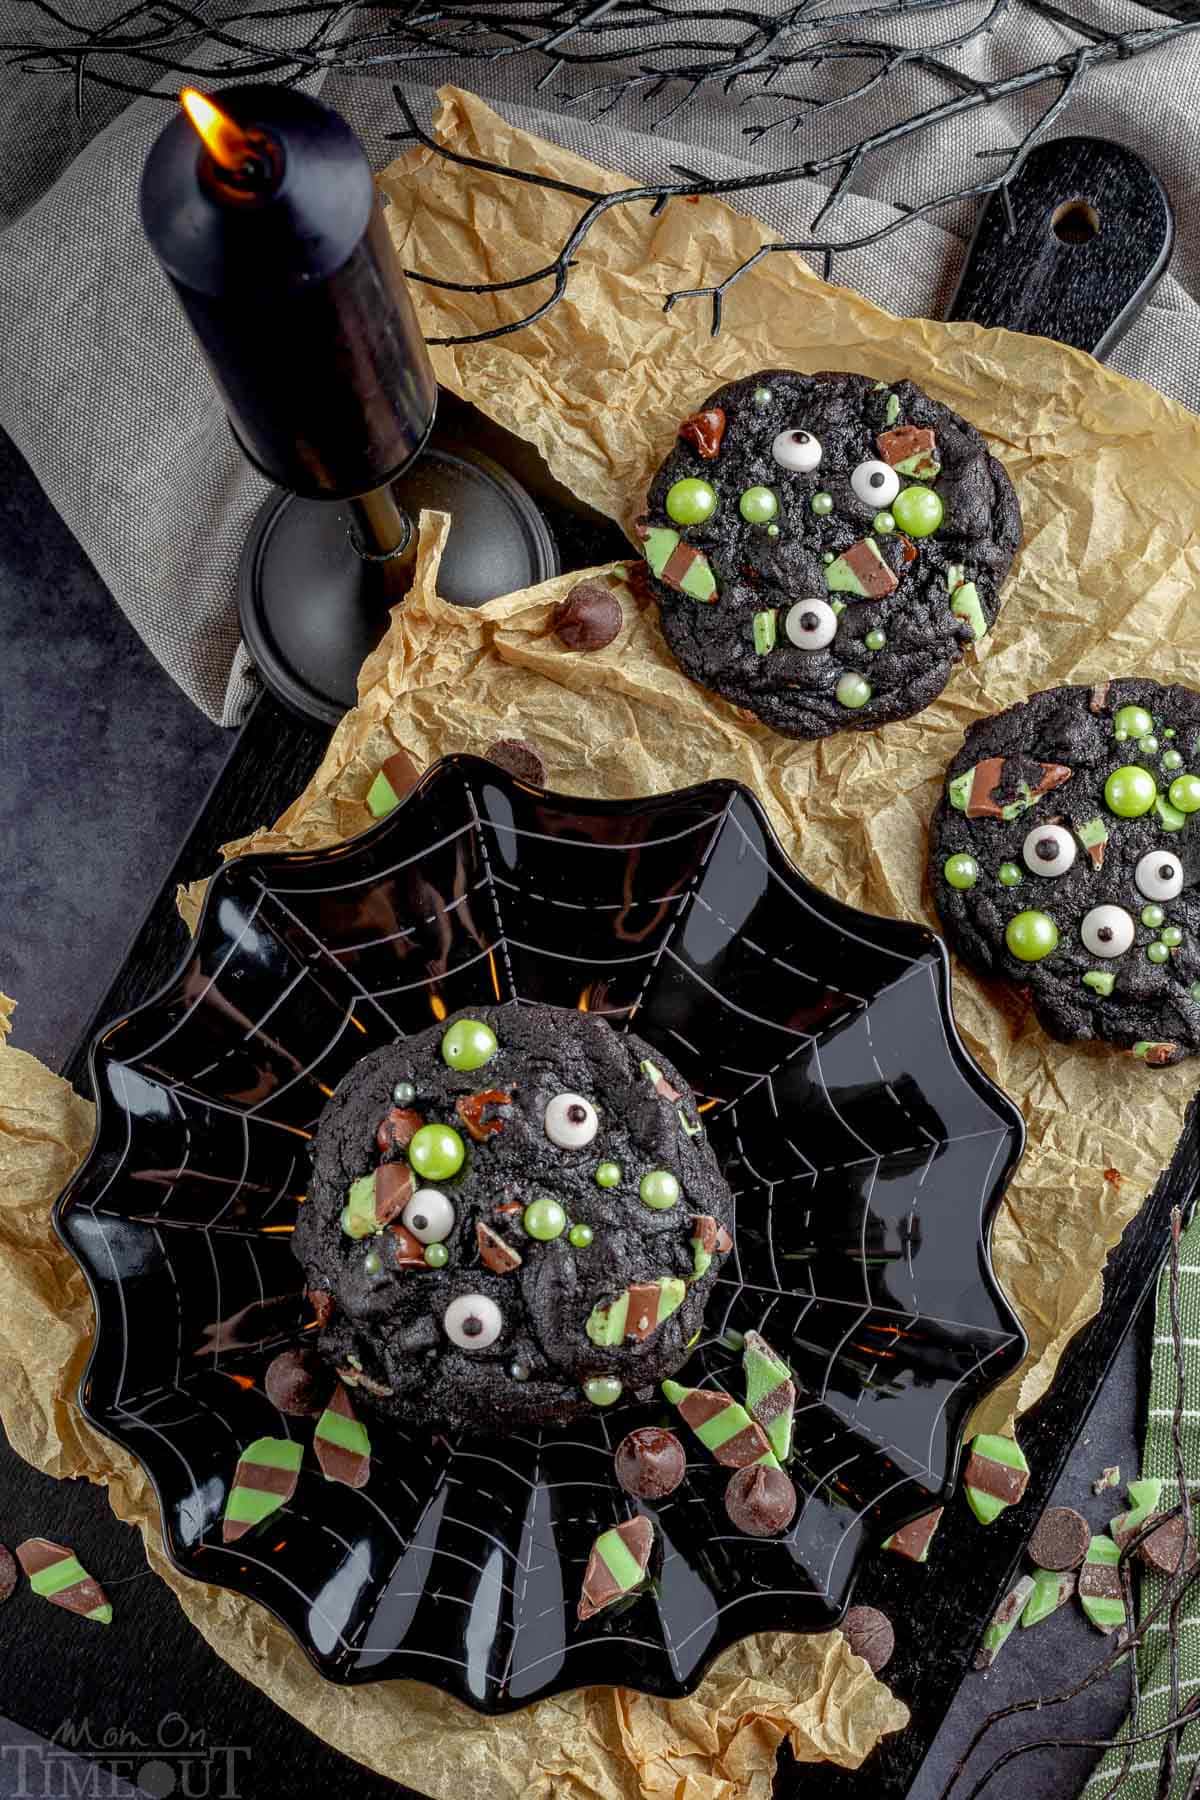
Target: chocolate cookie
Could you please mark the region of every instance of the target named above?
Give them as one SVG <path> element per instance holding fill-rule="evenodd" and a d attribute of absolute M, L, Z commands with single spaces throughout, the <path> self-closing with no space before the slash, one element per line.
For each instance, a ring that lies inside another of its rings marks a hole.
<path fill-rule="evenodd" d="M 677 443 L 653 479 L 638 529 L 668 644 L 685 672 L 786 735 L 813 740 L 846 728 L 865 729 L 918 712 L 937 696 L 966 648 L 989 631 L 999 607 L 999 590 L 1021 538 L 1020 511 L 1011 483 L 975 428 L 906 380 L 887 386 L 860 375 L 773 370 L 726 385 L 681 424 Z"/>
<path fill-rule="evenodd" d="M 1186 688 L 1130 679 L 1049 690 L 972 727 L 950 769 L 930 834 L 930 878 L 937 910 L 952 946 L 974 969 L 1026 986 L 1043 1027 L 1060 1040 L 1098 1039 L 1127 1048 L 1154 1067 L 1176 1062 L 1200 1049 L 1200 828 L 1191 816 L 1200 810 L 1200 696 Z"/>
<path fill-rule="evenodd" d="M 314 1140 L 312 1175 L 293 1241 L 311 1291 L 328 1291 L 318 1345 L 363 1407 L 415 1422 L 438 1421 L 491 1431 L 568 1418 L 671 1375 L 684 1361 L 730 1241 L 733 1202 L 699 1122 L 694 1097 L 662 1054 L 591 1014 L 532 1006 L 479 1008 L 363 1059 L 342 1082 L 326 1108 Z"/>

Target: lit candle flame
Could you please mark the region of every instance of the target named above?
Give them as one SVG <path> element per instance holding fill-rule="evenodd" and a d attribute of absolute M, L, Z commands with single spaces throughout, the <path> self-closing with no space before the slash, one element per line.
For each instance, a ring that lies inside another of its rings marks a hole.
<path fill-rule="evenodd" d="M 193 87 L 184 87 L 180 93 L 180 101 L 190 121 L 218 166 L 231 174 L 240 173 L 254 152 L 253 141 L 244 129 L 220 110 L 206 95 Z"/>

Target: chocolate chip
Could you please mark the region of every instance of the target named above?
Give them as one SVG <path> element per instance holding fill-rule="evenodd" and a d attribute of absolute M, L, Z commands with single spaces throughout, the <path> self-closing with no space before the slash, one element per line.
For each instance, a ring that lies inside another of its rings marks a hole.
<path fill-rule="evenodd" d="M 615 639 L 623 625 L 623 612 L 620 602 L 610 590 L 597 581 L 585 580 L 575 584 L 568 594 L 565 604 L 559 608 L 555 621 L 556 635 L 565 648 L 573 651 L 590 652 L 602 649 Z"/>
<path fill-rule="evenodd" d="M 1186 1530 L 1183 1518 L 1177 1515 L 1166 1520 L 1142 1542 L 1136 1553 L 1147 1566 L 1172 1576 L 1179 1570 L 1185 1549 Z M 1197 1553 L 1194 1543 L 1188 1549 L 1186 1564 L 1189 1568 L 1195 1563 Z"/>
<path fill-rule="evenodd" d="M 754 1463 L 736 1470 L 726 1487 L 724 1501 L 727 1514 L 736 1528 L 747 1535 L 770 1536 L 786 1528 L 794 1516 L 797 1500 L 795 1489 L 790 1479 L 783 1470 Z"/>
<path fill-rule="evenodd" d="M 285 1351 L 275 1357 L 268 1366 L 265 1375 L 266 1395 L 280 1411 L 293 1416 L 315 1416 L 322 1412 L 331 1389 L 332 1379 L 326 1366 L 313 1351 L 298 1349 Z"/>
<path fill-rule="evenodd" d="M 545 787 L 545 766 L 536 748 L 529 741 L 513 739 L 501 739 L 494 742 L 486 753 L 487 759 L 496 764 L 516 779 L 537 787 Z"/>
<path fill-rule="evenodd" d="M 1082 1564 L 1090 1542 L 1091 1530 L 1083 1516 L 1073 1509 L 1066 1507 L 1052 1507 L 1043 1513 L 1029 1541 L 1028 1552 L 1033 1563 L 1041 1569 L 1057 1572 L 1074 1570 Z"/>
<path fill-rule="evenodd" d="M 614 1454 L 614 1470 L 620 1486 L 633 1497 L 649 1500 L 663 1499 L 678 1487 L 685 1474 L 686 1456 L 680 1441 L 671 1431 L 657 1427 L 643 1427 L 630 1432 L 619 1444 Z"/>
<path fill-rule="evenodd" d="M 868 1606 L 857 1606 L 849 1609 L 842 1623 L 841 1629 L 852 1651 L 865 1660 L 873 1673 L 878 1674 L 889 1662 L 894 1652 L 895 1640 L 893 1628 L 887 1617 L 878 1609 Z"/>
<path fill-rule="evenodd" d="M 18 1570 L 14 1557 L 6 1547 L 0 1544 L 0 1603 L 10 1598 L 17 1584 Z"/>

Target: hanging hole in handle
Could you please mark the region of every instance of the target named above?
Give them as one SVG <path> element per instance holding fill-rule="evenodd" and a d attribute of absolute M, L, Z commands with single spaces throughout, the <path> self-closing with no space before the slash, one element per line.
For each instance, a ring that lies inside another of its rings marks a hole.
<path fill-rule="evenodd" d="M 1051 224 L 1055 234 L 1061 242 L 1074 245 L 1086 243 L 1100 233 L 1100 214 L 1090 203 L 1081 199 L 1075 199 L 1057 206 L 1051 217 Z"/>

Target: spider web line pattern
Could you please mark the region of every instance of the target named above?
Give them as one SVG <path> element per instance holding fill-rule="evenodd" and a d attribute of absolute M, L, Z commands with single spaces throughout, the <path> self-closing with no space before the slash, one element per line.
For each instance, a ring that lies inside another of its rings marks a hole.
<path fill-rule="evenodd" d="M 753 1566 L 776 1606 L 775 1615 L 828 1623 L 870 1531 L 878 1535 L 935 1502 L 945 1489 L 965 1406 L 1021 1343 L 982 1283 L 964 1317 L 936 1304 L 940 1275 L 924 1247 L 924 1215 L 932 1210 L 940 1237 L 993 1191 L 1013 1130 L 966 1077 L 940 1018 L 938 984 L 924 935 L 883 924 L 874 938 L 856 915 L 823 906 L 791 874 L 739 789 L 644 802 L 643 827 L 600 841 L 561 811 L 491 775 L 461 764 L 453 782 L 429 778 L 388 826 L 304 867 L 268 858 L 231 866 L 215 882 L 190 962 L 171 991 L 105 1035 L 97 1148 L 64 1215 L 78 1254 L 106 1268 L 100 1303 L 104 1398 L 92 1400 L 109 1430 L 135 1444 L 167 1487 L 180 1489 L 186 1565 L 213 1578 L 212 1559 L 255 1571 L 252 1583 L 302 1633 L 318 1631 L 325 1666 L 342 1674 L 415 1658 L 455 1667 L 457 1692 L 491 1706 L 589 1678 L 600 1638 L 572 1609 L 587 1554 L 597 1533 L 629 1516 L 629 1502 L 611 1479 L 612 1424 L 603 1411 L 567 1427 L 520 1431 L 495 1441 L 375 1429 L 371 1490 L 335 1490 L 305 1462 L 294 1495 L 277 1515 L 281 1552 L 295 1538 L 314 1563 L 298 1581 L 298 1554 L 253 1553 L 218 1543 L 223 1495 L 199 1471 L 216 1433 L 227 1475 L 255 1436 L 295 1433 L 261 1394 L 261 1368 L 276 1348 L 303 1338 L 298 1272 L 289 1254 L 289 1204 L 297 1195 L 298 1151 L 341 1075 L 368 1051 L 470 1002 L 577 1004 L 574 969 L 585 963 L 603 989 L 597 1009 L 672 1052 L 703 1100 L 736 1202 L 734 1249 L 715 1287 L 687 1380 L 741 1395 L 740 1333 L 760 1327 L 791 1361 L 799 1385 L 793 1477 L 801 1497 L 796 1521 L 780 1540 L 748 1540 L 722 1526 L 721 1470 L 689 1462 L 688 1482 L 654 1511 L 665 1547 L 655 1591 L 657 1638 L 644 1635 L 645 1611 L 601 1623 L 602 1632 L 658 1652 L 672 1692 L 688 1686 L 738 1609 L 755 1626 L 760 1589 L 745 1586 Z M 142 1232 L 162 1301 L 151 1312 L 175 1312 L 175 1345 L 143 1359 L 143 1333 L 150 1329 L 144 1300 L 137 1320 L 128 1313 L 115 1245 Z M 919 1006 L 944 1062 L 916 1081 L 900 1051 L 908 1046 Z M 251 941 L 274 959 L 263 987 L 229 998 Z M 764 1071 L 745 1051 L 782 1036 L 790 1047 Z M 395 862 L 385 848 L 418 835 L 426 848 Z M 564 907 L 576 919 L 570 951 L 548 941 L 560 933 Z M 461 1634 L 445 1631 L 446 1601 L 468 1621 Z M 318 1050 L 290 1055 L 301 1022 Z M 485 928 L 468 903 L 487 892 L 491 922 Z M 156 1206 L 134 1204 L 145 1181 L 160 1189 Z M 428 972 L 396 984 L 397 959 Z M 393 919 L 399 928 L 363 932 L 362 919 Z M 130 1391 L 131 1360 L 153 1373 Z M 542 879 L 521 879 L 527 859 L 536 856 Z M 461 1637 L 460 1654 L 447 1656 L 441 1639 Z"/>

